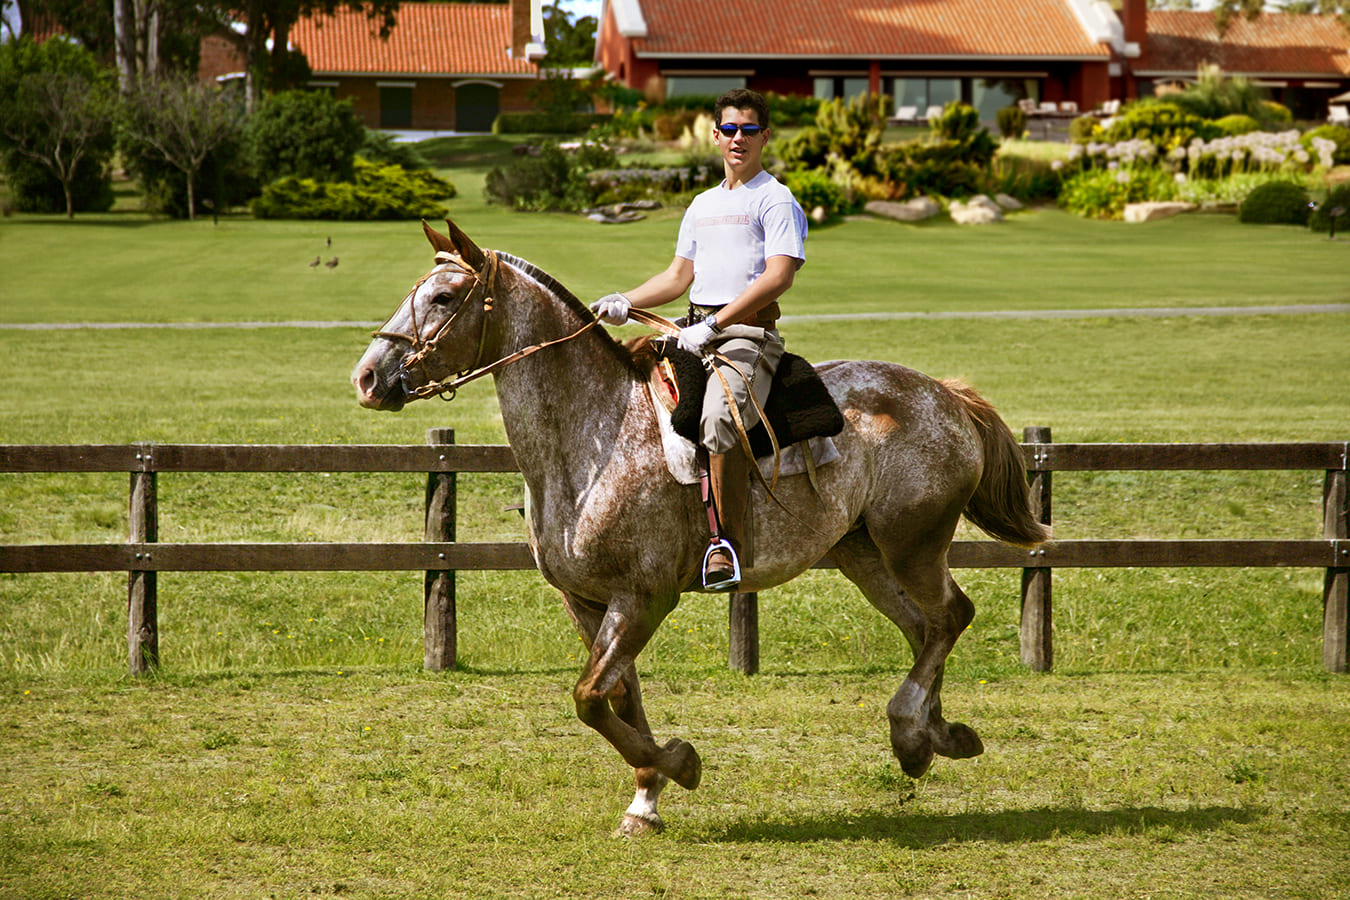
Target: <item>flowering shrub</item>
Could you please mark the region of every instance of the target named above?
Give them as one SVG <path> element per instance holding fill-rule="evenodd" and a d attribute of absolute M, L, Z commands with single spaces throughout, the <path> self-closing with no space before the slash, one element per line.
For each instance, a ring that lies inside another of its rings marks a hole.
<path fill-rule="evenodd" d="M 588 181 L 600 204 L 651 198 L 673 198 L 711 187 L 722 178 L 721 167 L 704 164 L 696 165 L 638 168 L 607 168 L 590 171 Z"/>

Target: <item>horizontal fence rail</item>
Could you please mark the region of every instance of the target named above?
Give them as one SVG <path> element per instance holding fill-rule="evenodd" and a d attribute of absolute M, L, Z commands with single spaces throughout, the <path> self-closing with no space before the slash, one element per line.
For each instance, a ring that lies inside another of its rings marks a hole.
<path fill-rule="evenodd" d="M 243 571 L 424 571 L 426 668 L 453 668 L 456 658 L 454 573 L 459 570 L 527 570 L 535 565 L 524 542 L 475 543 L 455 541 L 456 474 L 519 471 L 509 446 L 455 444 L 452 429 L 431 429 L 427 445 L 0 445 L 0 473 L 127 472 L 131 479 L 130 535 L 126 544 L 0 544 L 0 573 L 127 571 L 129 579 L 129 659 L 132 672 L 145 672 L 158 664 L 157 581 L 158 572 Z M 1023 446 L 1035 508 L 1041 520 L 1050 525 L 1053 471 L 1324 470 L 1322 540 L 1063 540 L 1029 551 L 989 541 L 957 541 L 950 547 L 949 562 L 953 568 L 1017 568 L 1022 570 L 1021 659 L 1034 670 L 1050 670 L 1053 660 L 1051 571 L 1055 568 L 1100 567 L 1304 567 L 1325 569 L 1323 661 L 1327 669 L 1341 673 L 1350 669 L 1346 638 L 1349 624 L 1350 540 L 1347 535 L 1347 465 L 1350 443 L 1186 444 L 1054 444 L 1046 428 L 1028 428 Z M 161 472 L 208 473 L 426 472 L 426 540 L 419 542 L 159 543 L 156 475 Z M 730 595 L 731 666 L 748 674 L 758 669 L 758 615 L 756 594 Z M 828 556 L 817 567 L 833 568 Z"/>

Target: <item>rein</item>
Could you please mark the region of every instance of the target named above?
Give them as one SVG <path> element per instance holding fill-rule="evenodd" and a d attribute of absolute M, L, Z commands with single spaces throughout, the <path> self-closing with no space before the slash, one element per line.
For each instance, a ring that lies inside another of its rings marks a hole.
<path fill-rule="evenodd" d="M 436 253 L 436 260 L 443 266 L 452 266 L 474 277 L 475 284 L 455 311 L 429 339 L 421 339 L 421 328 L 417 322 L 416 307 L 412 300 L 416 291 L 431 273 L 419 281 L 407 299 L 412 320 L 411 335 L 379 329 L 372 336 L 408 342 L 414 351 L 400 364 L 397 374 L 407 399 L 421 399 L 438 396 L 447 401 L 452 400 L 458 387 L 489 374 L 541 350 L 575 339 L 600 323 L 596 318 L 567 336 L 522 348 L 486 365 L 480 365 L 486 337 L 487 314 L 492 311 L 497 277 L 500 267 L 500 261 L 495 251 L 485 250 L 485 263 L 482 271 L 476 271 L 459 256 L 444 251 Z M 425 364 L 427 357 L 434 353 L 440 340 L 468 306 L 474 291 L 482 288 L 482 315 L 477 352 L 472 366 L 448 381 L 436 381 L 428 377 L 424 384 L 414 387 L 411 383 L 411 374 L 414 368 L 420 368 L 423 375 L 427 375 Z"/>

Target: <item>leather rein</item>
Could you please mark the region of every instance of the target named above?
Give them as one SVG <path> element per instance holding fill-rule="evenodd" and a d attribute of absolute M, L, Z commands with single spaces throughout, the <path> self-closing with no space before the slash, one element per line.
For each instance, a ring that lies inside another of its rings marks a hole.
<path fill-rule="evenodd" d="M 407 400 L 420 399 L 437 396 L 446 401 L 452 400 L 458 387 L 489 374 L 541 350 L 574 339 L 599 324 L 599 319 L 594 319 L 565 337 L 524 347 L 486 365 L 481 365 L 486 336 L 487 315 L 492 311 L 500 261 L 496 251 L 484 250 L 485 260 L 482 270 L 475 270 L 460 256 L 443 251 L 437 253 L 435 259 L 439 265 L 420 280 L 405 299 L 409 306 L 411 321 L 411 334 L 387 330 L 384 326 L 371 336 L 409 343 L 413 352 L 403 359 L 396 373 Z M 468 308 L 475 291 L 481 292 L 482 312 L 477 350 L 472 366 L 444 382 L 431 379 L 426 370 L 426 359 L 436 351 L 441 340 L 455 323 L 461 312 Z M 449 266 L 474 277 L 474 284 L 454 312 L 427 338 L 422 337 L 414 298 L 417 290 L 436 270 Z M 412 385 L 412 372 L 419 368 L 426 382 L 418 386 Z"/>

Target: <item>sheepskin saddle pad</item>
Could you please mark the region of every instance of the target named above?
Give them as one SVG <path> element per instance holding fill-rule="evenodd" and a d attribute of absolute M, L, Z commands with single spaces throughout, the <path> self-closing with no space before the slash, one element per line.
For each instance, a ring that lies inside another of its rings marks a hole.
<path fill-rule="evenodd" d="M 842 414 L 811 363 L 801 356 L 785 352 L 776 371 L 764 411 L 780 449 L 815 437 L 831 437 L 842 431 L 844 423 Z M 708 373 L 697 356 L 679 348 L 673 339 L 656 338 L 642 341 L 632 348 L 635 363 L 643 368 L 654 367 L 653 374 L 663 382 L 661 394 L 670 412 L 671 425 L 677 434 L 697 444 L 704 393 L 708 388 Z M 772 455 L 773 446 L 762 422 L 758 422 L 747 434 L 756 459 Z"/>

